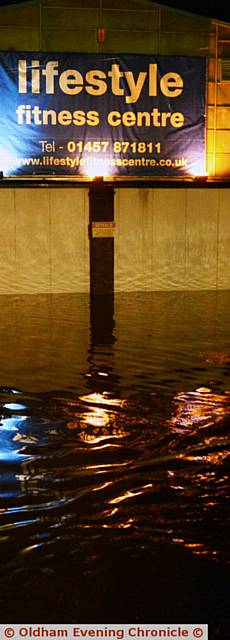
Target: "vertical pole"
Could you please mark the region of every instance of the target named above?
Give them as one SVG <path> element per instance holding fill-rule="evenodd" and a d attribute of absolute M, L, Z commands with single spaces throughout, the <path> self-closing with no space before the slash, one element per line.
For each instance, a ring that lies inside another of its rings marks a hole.
<path fill-rule="evenodd" d="M 97 360 L 97 349 L 101 344 L 105 347 L 112 347 L 114 340 L 113 334 L 114 324 L 114 240 L 113 236 L 114 224 L 114 188 L 104 183 L 102 179 L 97 179 L 90 188 L 89 193 L 89 232 L 90 254 L 90 310 L 91 332 L 91 352 L 93 357 L 94 367 L 100 363 Z"/>
<path fill-rule="evenodd" d="M 97 179 L 90 188 L 89 195 L 90 222 L 89 227 L 90 257 L 90 289 L 91 297 L 96 295 L 113 294 L 114 288 L 114 240 L 113 236 L 114 230 L 114 191 L 113 187 L 103 182 L 103 179 Z"/>

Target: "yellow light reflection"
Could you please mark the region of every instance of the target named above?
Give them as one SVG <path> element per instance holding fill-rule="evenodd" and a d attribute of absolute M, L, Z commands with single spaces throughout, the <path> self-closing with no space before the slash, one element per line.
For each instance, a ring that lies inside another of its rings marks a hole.
<path fill-rule="evenodd" d="M 112 481 L 108 481 L 102 484 L 98 487 L 93 488 L 92 491 L 95 492 L 100 491 L 108 487 L 109 485 L 110 487 L 113 483 Z"/>
<path fill-rule="evenodd" d="M 104 524 L 103 523 L 102 528 L 111 529 L 115 529 L 113 528 L 120 529 L 127 529 L 131 527 L 133 525 L 134 521 L 132 518 L 130 518 L 125 522 L 118 522 L 110 524 Z M 114 512 L 110 513 L 110 515 L 111 515 L 117 511 L 119 510 L 115 508 Z"/>
<path fill-rule="evenodd" d="M 204 426 L 208 426 L 221 421 L 223 417 L 230 414 L 230 409 L 229 405 L 228 394 L 224 394 L 222 395 L 214 393 L 210 388 L 200 387 L 195 390 L 188 392 L 178 392 L 174 398 L 174 404 L 176 408 L 175 412 L 168 422 L 172 427 L 187 428 L 193 425 Z"/>
<path fill-rule="evenodd" d="M 124 428 L 122 412 L 115 412 L 115 408 L 123 406 L 126 401 L 116 398 L 111 398 L 107 392 L 99 393 L 95 392 L 82 396 L 76 401 L 69 401 L 65 404 L 64 411 L 70 418 L 67 424 L 68 428 L 72 430 L 77 430 L 78 437 L 83 441 L 93 445 L 107 440 L 124 438 L 128 434 Z M 79 400 L 85 403 L 84 411 L 79 412 Z M 119 446 L 110 442 L 102 446 Z"/>
<path fill-rule="evenodd" d="M 88 157 L 87 160 L 86 169 L 83 171 L 87 174 L 86 175 L 92 178 L 99 177 L 107 177 L 112 175 L 111 167 L 108 158 L 102 159 L 104 158 L 100 158 Z"/>
<path fill-rule="evenodd" d="M 123 501 L 143 494 L 148 489 L 153 487 L 152 482 L 151 484 L 143 485 L 145 486 L 141 487 L 139 491 L 138 490 L 132 491 L 128 491 L 126 492 L 122 495 L 109 501 L 111 505 L 112 504 L 118 504 Z"/>
<path fill-rule="evenodd" d="M 188 455 L 183 455 L 183 460 L 192 461 L 190 462 L 204 461 L 213 465 L 217 465 L 222 464 L 225 459 L 228 460 L 229 456 L 229 451 L 222 451 L 218 453 L 213 452 L 205 455 L 200 456 L 198 455 L 194 455 L 186 456 Z M 211 505 L 211 503 L 208 504 Z"/>
<path fill-rule="evenodd" d="M 110 420 L 109 412 L 101 408 L 95 407 L 95 409 L 88 413 L 83 414 L 81 420 L 89 426 L 96 427 L 104 427 L 109 424 Z"/>
<path fill-rule="evenodd" d="M 186 543 L 183 545 L 187 548 L 191 548 L 194 549 L 203 547 L 203 544 L 199 543 Z"/>
<path fill-rule="evenodd" d="M 126 401 L 121 399 L 115 398 L 111 398 L 107 392 L 99 393 L 95 392 L 87 395 L 81 396 L 80 395 L 79 399 L 84 402 L 102 405 L 118 406 L 122 406 L 124 405 Z"/>
<path fill-rule="evenodd" d="M 205 547 L 204 543 L 187 542 L 182 538 L 172 538 L 172 542 L 181 545 L 185 548 L 191 551 L 192 555 L 201 556 L 205 555 L 211 557 L 215 556 L 214 557 L 219 555 L 219 551 L 215 550 L 217 549 L 205 548 Z"/>

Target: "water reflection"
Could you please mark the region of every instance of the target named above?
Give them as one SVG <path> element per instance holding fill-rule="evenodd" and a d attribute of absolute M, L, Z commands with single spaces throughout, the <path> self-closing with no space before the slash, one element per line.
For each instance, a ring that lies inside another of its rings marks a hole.
<path fill-rule="evenodd" d="M 191 429 L 194 425 L 205 428 L 210 426 L 215 423 L 223 421 L 221 420 L 230 413 L 229 398 L 229 391 L 227 390 L 222 393 L 215 393 L 211 388 L 201 387 L 187 393 L 179 392 L 173 399 L 173 403 L 175 407 L 175 412 L 170 421 L 168 423 L 177 429 Z"/>
<path fill-rule="evenodd" d="M 230 304 L 224 293 L 214 298 L 212 294 L 143 294 L 121 296 L 115 299 L 98 297 L 89 304 L 85 296 L 64 296 L 12 299 L 4 299 L 0 327 L 2 374 L 0 396 L 1 415 L 0 428 L 1 438 L 0 461 L 1 482 L 0 539 L 3 560 L 0 581 L 0 600 L 4 619 L 16 621 L 87 622 L 173 621 L 198 619 L 210 622 L 213 638 L 223 639 L 228 619 L 227 595 L 228 575 L 228 538 L 226 532 L 227 502 L 229 498 L 228 472 L 230 395 L 229 368 L 230 338 L 229 334 Z M 15 311 L 15 326 L 6 324 L 8 305 Z M 11 351 L 7 361 L 5 344 Z"/>

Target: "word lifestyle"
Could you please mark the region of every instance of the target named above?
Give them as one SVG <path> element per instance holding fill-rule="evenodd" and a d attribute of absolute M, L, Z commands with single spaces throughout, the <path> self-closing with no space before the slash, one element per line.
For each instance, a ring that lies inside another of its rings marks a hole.
<path fill-rule="evenodd" d="M 82 93 L 83 90 L 90 95 L 95 96 L 101 96 L 110 91 L 113 95 L 123 97 L 127 104 L 136 103 L 140 98 L 144 88 L 147 88 L 149 97 L 157 97 L 159 93 L 169 98 L 176 98 L 182 94 L 184 86 L 184 82 L 182 76 L 173 70 L 166 73 L 160 77 L 157 63 L 149 63 L 147 71 L 139 71 L 137 74 L 132 71 L 122 70 L 120 64 L 112 64 L 109 70 L 106 72 L 101 69 L 90 69 L 83 75 L 77 68 L 59 71 L 59 60 L 50 60 L 45 65 L 41 65 L 40 61 L 36 59 L 29 64 L 25 58 L 18 61 L 18 90 L 19 94 L 28 94 L 26 93 L 38 94 L 43 93 L 53 95 L 59 88 L 65 94 L 73 96 Z"/>

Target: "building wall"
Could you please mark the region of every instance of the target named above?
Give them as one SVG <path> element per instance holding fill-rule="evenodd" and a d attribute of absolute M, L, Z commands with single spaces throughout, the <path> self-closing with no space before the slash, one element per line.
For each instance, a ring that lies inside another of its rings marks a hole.
<path fill-rule="evenodd" d="M 88 229 L 88 189 L 72 189 L 10 188 L 0 190 L 0 226 L 1 240 L 0 263 L 0 293 L 49 293 L 80 292 L 89 290 L 89 252 Z"/>
<path fill-rule="evenodd" d="M 0 46 L 2 50 L 53 51 L 98 51 L 179 55 L 204 55 L 208 59 L 207 110 L 207 166 L 209 174 L 218 178 L 230 178 L 230 82 L 222 81 L 221 58 L 230 58 L 230 27 L 163 8 L 147 0 L 35 0 L 31 3 L 0 8 Z M 229 223 L 229 191 L 225 189 L 130 189 L 116 189 L 115 290 L 224 289 L 230 286 Z M 15 188 L 0 189 L 0 231 L 1 235 L 0 270 L 0 293 L 59 293 L 89 290 L 88 196 L 86 189 Z M 97 38 L 98 26 L 105 28 L 105 44 L 99 44 Z"/>
<path fill-rule="evenodd" d="M 115 291 L 132 291 L 222 289 L 230 289 L 230 236 L 229 213 L 229 189 L 157 189 L 138 189 L 117 189 L 116 200 L 115 279 Z"/>
<path fill-rule="evenodd" d="M 167 189 L 163 188 L 147 189 L 126 189 L 116 189 L 115 198 L 115 291 L 223 289 L 230 289 L 230 236 L 229 213 L 229 189 L 212 189 Z M 1 240 L 0 265 L 0 294 L 89 292 L 88 190 L 83 188 L 73 189 L 21 188 L 17 189 L 0 189 L 0 218 Z"/>
<path fill-rule="evenodd" d="M 230 59 L 230 25 L 218 24 L 208 19 L 187 15 L 177 11 L 164 8 L 147 0 L 74 0 L 33 0 L 35 2 L 0 8 L 0 46 L 2 50 L 55 51 L 82 51 L 95 52 L 99 51 L 172 55 L 206 56 L 208 61 L 207 106 L 207 169 L 210 176 L 230 177 L 230 81 L 222 81 L 221 58 Z M 99 26 L 105 27 L 105 44 L 98 44 L 97 31 Z"/>

